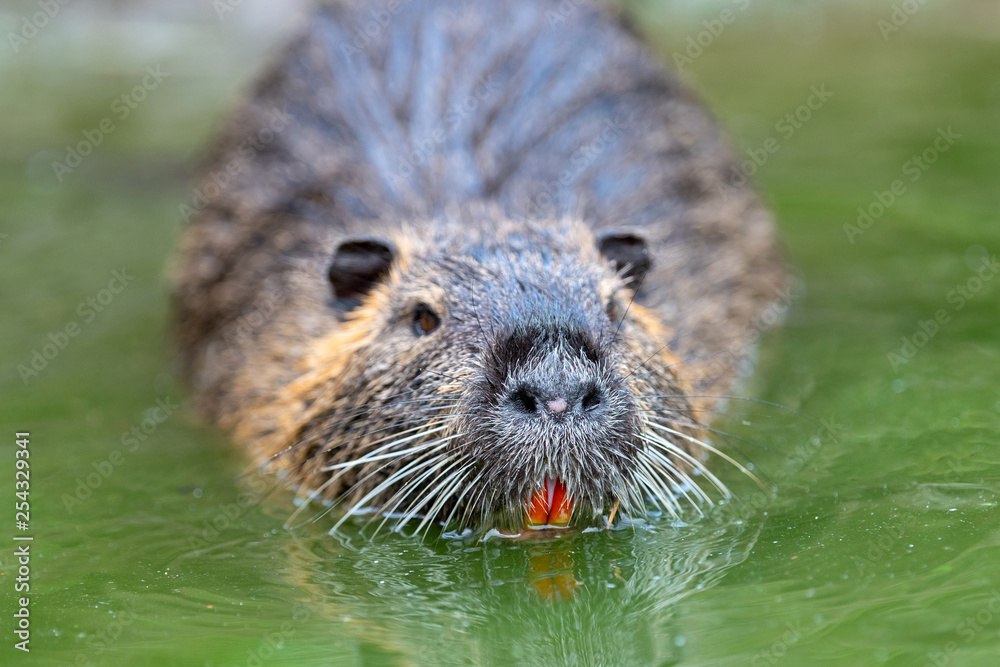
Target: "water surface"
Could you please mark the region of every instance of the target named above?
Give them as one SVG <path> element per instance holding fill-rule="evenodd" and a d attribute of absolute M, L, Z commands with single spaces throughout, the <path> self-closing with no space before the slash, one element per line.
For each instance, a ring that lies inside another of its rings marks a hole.
<path fill-rule="evenodd" d="M 610 532 L 568 536 L 555 542 L 416 540 L 391 533 L 369 543 L 352 527 L 334 539 L 323 520 L 290 533 L 282 525 L 292 508 L 289 495 L 243 473 L 247 461 L 218 434 L 191 421 L 170 367 L 165 267 L 180 227 L 179 203 L 190 200 L 192 168 L 244 77 L 251 73 L 285 14 L 217 17 L 210 9 L 92 18 L 87 9 L 67 9 L 17 54 L 0 54 L 0 277 L 4 324 L 0 340 L 2 457 L 11 461 L 14 430 L 32 432 L 33 664 L 318 664 L 993 665 L 1000 657 L 1000 532 L 997 527 L 1000 334 L 997 277 L 991 263 L 1000 251 L 1000 88 L 997 8 L 985 2 L 928 3 L 894 31 L 878 26 L 893 14 L 891 4 L 754 2 L 693 57 L 683 49 L 734 3 L 635 3 L 635 17 L 667 61 L 676 61 L 732 132 L 776 211 L 798 283 L 785 325 L 764 337 L 757 374 L 743 391 L 760 401 L 733 401 L 719 427 L 739 437 L 728 442 L 774 488 L 769 495 L 721 464 L 718 471 L 739 499 L 682 522 L 662 520 Z M 61 183 L 49 165 L 109 115 L 116 127 Z M 70 322 L 81 330 L 27 385 L 16 371 Z M 111 105 L 159 63 L 168 74 L 126 118 L 116 117 Z M 104 306 L 89 306 L 118 270 L 135 277 Z M 4 628 L 10 619 L 11 549 L 3 548 Z M 16 2 L 0 16 L 4 35 L 35 5 Z M 4 629 L 3 664 L 18 658 Z M 14 523 L 5 499 L 4 526 Z"/>

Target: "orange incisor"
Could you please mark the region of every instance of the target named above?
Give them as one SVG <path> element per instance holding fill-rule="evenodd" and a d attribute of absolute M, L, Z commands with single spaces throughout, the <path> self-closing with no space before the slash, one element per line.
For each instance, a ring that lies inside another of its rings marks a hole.
<path fill-rule="evenodd" d="M 565 483 L 558 479 L 547 478 L 543 486 L 534 493 L 531 500 L 526 507 L 527 528 L 535 530 L 546 528 L 564 528 L 568 526 L 571 518 L 574 503 L 572 498 L 568 493 Z"/>

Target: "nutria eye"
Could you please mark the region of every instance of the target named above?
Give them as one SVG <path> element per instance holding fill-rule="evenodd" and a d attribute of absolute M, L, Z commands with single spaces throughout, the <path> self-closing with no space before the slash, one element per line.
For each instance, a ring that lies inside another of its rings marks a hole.
<path fill-rule="evenodd" d="M 422 304 L 417 307 L 414 316 L 414 330 L 417 335 L 421 336 L 429 334 L 439 327 L 441 321 L 437 314 L 428 306 Z"/>

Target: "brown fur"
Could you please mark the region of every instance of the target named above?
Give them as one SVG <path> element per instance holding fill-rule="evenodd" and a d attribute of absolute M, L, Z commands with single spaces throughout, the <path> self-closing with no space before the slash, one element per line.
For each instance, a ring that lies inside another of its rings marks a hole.
<path fill-rule="evenodd" d="M 355 502 L 408 460 L 355 468 L 332 480 L 330 466 L 359 458 L 414 416 L 390 398 L 418 374 L 422 377 L 417 395 L 440 409 L 425 425 L 442 423 L 448 398 L 467 408 L 482 362 L 465 348 L 489 338 L 486 328 L 442 329 L 441 337 L 411 340 L 397 334 L 402 302 L 431 304 L 449 326 L 449 299 L 475 284 L 491 291 L 490 271 L 538 279 L 540 295 L 551 282 L 567 285 L 558 295 L 592 314 L 587 322 L 618 378 L 628 386 L 640 409 L 670 415 L 672 427 L 696 439 L 697 423 L 734 379 L 756 319 L 785 284 L 770 218 L 741 177 L 712 119 L 684 88 L 666 75 L 613 16 L 585 1 L 553 24 L 554 1 L 469 2 L 410 2 L 367 47 L 352 50 L 352 28 L 364 22 L 364 2 L 346 2 L 318 11 L 304 35 L 293 41 L 230 120 L 207 168 L 205 187 L 233 163 L 242 166 L 204 205 L 185 236 L 176 273 L 180 358 L 203 415 L 230 431 L 260 459 L 287 471 L 294 486 Z M 390 273 L 352 309 L 335 302 L 325 275 L 331 256 L 342 241 L 360 233 L 390 239 L 397 250 Z M 621 229 L 644 238 L 653 263 L 635 296 L 621 274 L 596 250 L 599 235 Z M 474 266 L 480 248 L 519 240 L 524 234 L 534 239 L 510 266 Z M 608 470 L 607 489 L 587 491 L 595 512 L 606 508 L 628 474 Z M 499 320 L 519 302 L 516 293 L 490 292 L 490 311 Z M 546 276 L 537 249 L 559 259 L 574 275 Z M 264 143 L 260 130 L 282 114 L 293 120 Z M 628 314 L 619 326 L 602 315 L 609 298 Z M 413 147 L 430 145 L 430 154 L 415 163 Z M 249 158 L 241 144 L 247 136 L 259 137 Z M 447 434 L 474 427 L 468 420 L 448 425 Z M 440 270 L 451 261 L 465 262 L 457 274 Z M 477 306 L 475 293 L 451 311 Z M 475 107 L 452 123 L 452 109 Z M 553 71 L 540 83 L 535 80 L 544 65 Z M 676 445 L 701 456 L 689 440 Z"/>

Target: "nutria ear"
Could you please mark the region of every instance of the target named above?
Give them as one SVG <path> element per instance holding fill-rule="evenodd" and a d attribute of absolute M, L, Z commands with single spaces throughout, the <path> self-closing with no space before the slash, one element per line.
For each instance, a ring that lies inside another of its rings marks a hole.
<path fill-rule="evenodd" d="M 598 236 L 598 247 L 602 255 L 613 263 L 618 271 L 624 271 L 624 276 L 630 284 L 639 284 L 652 265 L 652 262 L 645 239 L 631 232 L 610 231 Z"/>
<path fill-rule="evenodd" d="M 396 253 L 393 244 L 387 240 L 375 237 L 355 237 L 343 241 L 334 252 L 332 262 L 328 271 L 328 276 L 337 299 L 348 299 L 359 296 L 367 292 L 382 278 L 388 273 Z"/>

